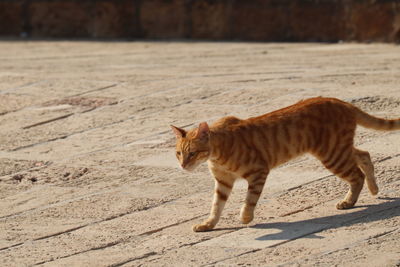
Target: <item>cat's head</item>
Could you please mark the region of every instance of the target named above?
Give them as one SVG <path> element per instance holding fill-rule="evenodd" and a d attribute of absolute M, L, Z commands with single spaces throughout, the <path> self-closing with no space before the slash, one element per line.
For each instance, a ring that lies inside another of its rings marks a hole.
<path fill-rule="evenodd" d="M 190 171 L 194 170 L 197 166 L 206 161 L 207 161 L 210 155 L 209 134 L 209 128 L 207 122 L 203 122 L 199 124 L 198 128 L 193 129 L 188 131 L 171 125 L 171 127 L 176 136 L 176 156 L 182 168 Z"/>

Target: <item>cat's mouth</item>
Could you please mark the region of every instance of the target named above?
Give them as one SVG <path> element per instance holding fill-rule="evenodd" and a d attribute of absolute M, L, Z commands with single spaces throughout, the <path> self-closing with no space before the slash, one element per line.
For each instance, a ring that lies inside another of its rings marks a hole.
<path fill-rule="evenodd" d="M 201 164 L 196 162 L 194 163 L 183 165 L 181 165 L 181 168 L 186 171 L 192 171 L 199 165 Z"/>
<path fill-rule="evenodd" d="M 189 165 L 183 166 L 181 165 L 182 170 L 188 171 L 192 171 L 197 167 L 195 165 L 191 165 L 187 166 Z"/>

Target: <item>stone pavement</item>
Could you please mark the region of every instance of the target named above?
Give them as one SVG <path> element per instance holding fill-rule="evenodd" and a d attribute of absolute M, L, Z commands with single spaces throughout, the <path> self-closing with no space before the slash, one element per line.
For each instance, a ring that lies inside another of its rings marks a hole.
<path fill-rule="evenodd" d="M 310 156 L 301 157 L 272 171 L 257 208 L 255 220 L 248 226 L 241 225 L 238 218 L 240 207 L 244 200 L 246 183 L 238 181 L 215 232 L 193 233 L 190 227 L 208 216 L 213 189 L 213 181 L 205 165 L 192 172 L 185 172 L 177 168 L 174 152 L 174 137 L 168 125 L 193 127 L 202 121 L 210 122 L 227 114 L 244 118 L 265 113 L 313 96 L 332 96 L 348 101 L 377 116 L 392 118 L 400 117 L 400 48 L 394 45 L 382 44 L 309 44 L 206 42 L 90 42 L 44 41 L 22 42 L 2 41 L 0 47 L 0 259 L 2 266 L 322 266 L 398 266 L 400 262 L 400 132 L 381 132 L 359 128 L 356 142 L 358 147 L 371 151 L 381 192 L 374 198 L 364 188 L 356 208 L 344 211 L 335 210 L 334 205 L 347 192 L 347 185 L 333 176 Z"/>

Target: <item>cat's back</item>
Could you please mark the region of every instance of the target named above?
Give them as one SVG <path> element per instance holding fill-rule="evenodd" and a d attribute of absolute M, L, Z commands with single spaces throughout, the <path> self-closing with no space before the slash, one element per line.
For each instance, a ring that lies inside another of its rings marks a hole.
<path fill-rule="evenodd" d="M 212 124 L 212 128 L 225 128 L 230 126 L 234 126 L 239 124 L 243 121 L 242 120 L 236 117 L 232 116 L 226 116 L 228 117 L 224 117 L 218 120 Z"/>
<path fill-rule="evenodd" d="M 257 117 L 252 117 L 246 120 L 247 122 L 252 124 L 255 123 L 270 122 L 295 119 L 303 119 L 309 117 L 324 117 L 328 115 L 340 114 L 344 115 L 350 111 L 349 104 L 345 102 L 335 98 L 316 97 L 302 100 L 295 104 Z"/>
<path fill-rule="evenodd" d="M 217 131 L 223 131 L 234 132 L 237 130 L 265 127 L 267 125 L 272 126 L 284 123 L 285 124 L 292 124 L 297 121 L 301 124 L 306 121 L 313 121 L 322 124 L 330 123 L 332 120 L 339 121 L 354 120 L 354 115 L 351 108 L 351 104 L 345 102 L 335 98 L 316 97 L 299 101 L 298 103 L 286 107 L 278 110 L 255 117 L 253 117 L 246 119 L 242 119 L 232 116 L 224 117 L 213 123 L 212 128 Z"/>

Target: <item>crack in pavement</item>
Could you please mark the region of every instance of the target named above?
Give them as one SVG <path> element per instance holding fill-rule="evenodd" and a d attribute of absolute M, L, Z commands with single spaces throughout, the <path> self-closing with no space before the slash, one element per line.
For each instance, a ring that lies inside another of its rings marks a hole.
<path fill-rule="evenodd" d="M 72 254 L 67 255 L 58 257 L 57 258 L 53 258 L 47 261 L 43 261 L 35 263 L 31 266 L 36 266 L 41 265 L 58 260 L 85 253 L 92 251 L 100 250 L 103 249 L 114 246 L 123 242 L 124 241 L 119 240 L 117 241 L 112 242 L 99 246 L 95 247 L 82 251 L 77 252 Z"/>
<path fill-rule="evenodd" d="M 101 107 L 90 107 L 92 108 L 85 109 L 81 111 L 78 112 L 68 113 L 57 117 L 42 121 L 22 127 L 22 129 L 28 129 L 46 124 L 59 120 L 67 118 L 73 115 L 81 114 L 90 112 L 100 108 Z M 113 102 L 106 105 L 106 106 L 110 106 L 118 104 L 118 102 Z M 103 107 L 105 107 L 104 106 L 100 106 Z M 91 127 L 90 129 L 92 129 Z"/>
<path fill-rule="evenodd" d="M 158 254 L 155 252 L 150 252 L 148 253 L 143 254 L 145 255 L 140 256 L 125 260 L 125 261 L 120 262 L 109 265 L 107 266 L 110 267 L 118 267 L 131 262 L 138 260 L 145 259 L 151 256 L 156 255 Z"/>
<path fill-rule="evenodd" d="M 66 96 L 68 97 L 73 97 L 80 96 L 90 93 L 94 92 L 101 91 L 111 88 L 115 87 L 116 86 L 121 84 L 119 83 L 114 83 L 116 84 L 111 84 L 111 85 L 98 88 L 90 90 L 89 90 L 79 93 L 71 95 Z"/>
<path fill-rule="evenodd" d="M 25 126 L 22 127 L 22 129 L 28 129 L 42 125 L 46 124 L 59 120 L 67 118 L 77 113 L 68 113 L 64 115 L 63 115 L 53 118 L 43 121 L 42 121 L 32 124 Z"/>
<path fill-rule="evenodd" d="M 219 260 L 209 263 L 201 265 L 199 266 L 203 267 L 210 266 L 215 266 L 215 264 L 222 262 L 226 260 L 227 260 L 238 257 L 249 254 L 257 252 L 263 250 L 261 249 L 255 249 L 245 252 L 237 254 L 236 255 L 231 257 L 227 257 L 223 259 Z"/>

